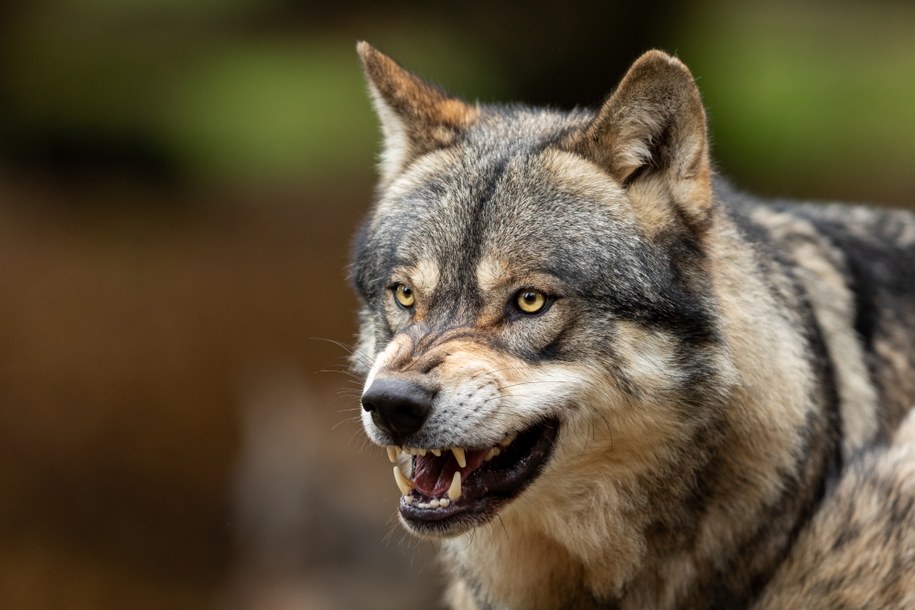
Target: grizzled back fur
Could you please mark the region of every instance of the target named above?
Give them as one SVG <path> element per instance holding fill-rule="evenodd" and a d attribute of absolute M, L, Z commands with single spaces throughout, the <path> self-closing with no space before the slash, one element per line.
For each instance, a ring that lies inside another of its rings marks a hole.
<path fill-rule="evenodd" d="M 369 439 L 388 448 L 403 495 L 399 514 L 408 531 L 441 541 L 443 565 L 452 577 L 448 598 L 454 608 L 736 608 L 778 598 L 779 566 L 816 555 L 791 554 L 799 539 L 810 548 L 841 534 L 842 521 L 817 511 L 842 509 L 845 472 L 866 478 L 867 466 L 848 465 L 889 440 L 915 401 L 915 219 L 905 212 L 760 201 L 736 192 L 712 174 L 704 109 L 694 79 L 681 61 L 655 50 L 640 57 L 599 111 L 567 111 L 464 103 L 411 74 L 364 42 L 358 48 L 384 135 L 377 198 L 355 242 L 352 275 L 363 304 L 355 368 L 366 375 L 363 419 Z M 899 452 L 878 463 L 885 471 L 912 453 Z M 910 575 L 894 586 L 915 586 Z M 461 485 L 445 488 L 452 473 Z M 825 570 L 810 579 L 836 577 Z M 873 526 L 892 529 L 892 519 Z"/>

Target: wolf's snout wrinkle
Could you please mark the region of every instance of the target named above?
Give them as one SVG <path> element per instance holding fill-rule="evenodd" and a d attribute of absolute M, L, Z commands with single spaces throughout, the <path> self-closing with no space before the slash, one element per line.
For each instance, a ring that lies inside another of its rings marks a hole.
<path fill-rule="evenodd" d="M 431 409 L 434 392 L 418 383 L 400 379 L 376 379 L 362 397 L 362 408 L 371 414 L 373 422 L 381 429 L 400 439 L 416 432 L 421 428 Z"/>

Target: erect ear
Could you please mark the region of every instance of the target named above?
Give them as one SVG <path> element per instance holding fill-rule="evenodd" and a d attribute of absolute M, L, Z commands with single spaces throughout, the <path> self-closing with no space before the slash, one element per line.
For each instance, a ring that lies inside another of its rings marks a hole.
<path fill-rule="evenodd" d="M 462 132 L 477 118 L 478 112 L 477 108 L 452 97 L 404 69 L 393 60 L 364 41 L 357 44 L 357 50 L 361 59 L 375 108 L 380 120 L 384 139 L 380 168 L 382 184 L 388 183 L 414 159 L 423 154 L 452 144 Z"/>
<path fill-rule="evenodd" d="M 663 196 L 679 208 L 687 222 L 694 227 L 703 227 L 708 218 L 712 200 L 711 175 L 705 114 L 697 86 L 687 67 L 679 60 L 660 51 L 652 50 L 642 55 L 632 66 L 615 91 L 607 100 L 590 124 L 582 131 L 572 135 L 567 144 L 568 149 L 598 164 L 623 185 L 628 187 L 633 196 Z"/>

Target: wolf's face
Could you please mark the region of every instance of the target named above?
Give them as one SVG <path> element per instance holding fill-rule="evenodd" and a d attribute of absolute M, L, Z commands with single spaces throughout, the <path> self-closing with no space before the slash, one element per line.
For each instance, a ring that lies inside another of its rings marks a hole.
<path fill-rule="evenodd" d="M 367 373 L 362 399 L 364 427 L 372 441 L 387 448 L 401 492 L 400 514 L 406 527 L 419 535 L 456 535 L 488 521 L 501 510 L 539 511 L 567 493 L 587 493 L 587 480 L 597 464 L 624 472 L 639 471 L 677 440 L 711 424 L 713 396 L 727 388 L 729 367 L 706 274 L 701 235 L 711 207 L 703 112 L 691 78 L 681 63 L 657 52 L 643 57 L 598 114 L 470 106 L 446 96 L 363 43 L 360 50 L 387 140 L 378 199 L 356 242 L 353 275 L 364 304 L 356 365 Z"/>

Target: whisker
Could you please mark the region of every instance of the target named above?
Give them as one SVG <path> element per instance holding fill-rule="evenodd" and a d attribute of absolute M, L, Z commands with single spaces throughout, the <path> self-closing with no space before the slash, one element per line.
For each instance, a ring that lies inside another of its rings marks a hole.
<path fill-rule="evenodd" d="M 323 337 L 310 337 L 311 340 L 321 341 L 329 343 L 343 349 L 352 358 L 361 364 L 369 368 L 373 362 L 373 358 L 354 347 L 340 341 Z"/>
<path fill-rule="evenodd" d="M 473 381 L 484 375 L 493 375 L 504 372 L 509 371 L 522 371 L 521 367 L 516 365 L 510 365 L 494 369 L 485 370 L 478 373 L 469 377 L 467 381 Z"/>
<path fill-rule="evenodd" d="M 309 337 L 310 340 L 322 341 L 325 342 L 330 343 L 344 350 L 348 353 L 352 354 L 358 350 L 351 346 L 340 341 L 324 337 Z"/>
<path fill-rule="evenodd" d="M 527 385 L 536 384 L 553 384 L 557 383 L 553 380 L 532 380 L 530 381 L 525 381 L 507 385 L 501 386 L 500 385 L 500 389 L 505 389 Z"/>
<path fill-rule="evenodd" d="M 341 388 L 336 391 L 335 396 L 338 398 L 348 398 L 357 400 L 361 397 L 361 393 L 360 389 L 356 388 Z"/>
<path fill-rule="evenodd" d="M 351 371 L 344 369 L 321 369 L 316 372 L 321 373 L 328 373 L 341 374 L 350 378 L 355 381 L 361 381 L 362 376 L 356 374 Z"/>
<path fill-rule="evenodd" d="M 397 533 L 400 529 L 397 522 L 397 514 L 395 511 L 388 519 L 386 523 L 387 530 L 382 539 L 382 543 L 389 548 L 396 531 Z"/>
<path fill-rule="evenodd" d="M 350 416 L 352 417 L 347 417 L 338 422 L 331 427 L 331 431 L 335 431 L 338 427 L 344 424 L 351 423 L 359 422 L 361 417 L 355 416 Z"/>

